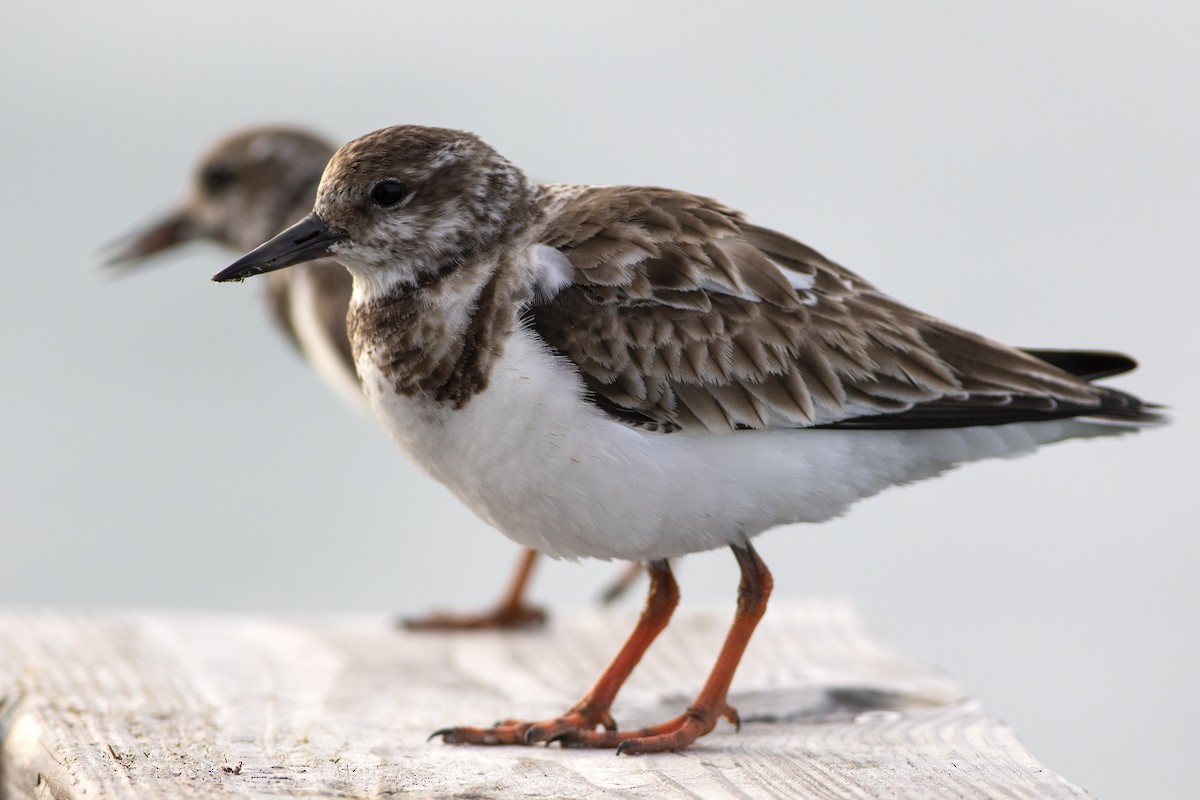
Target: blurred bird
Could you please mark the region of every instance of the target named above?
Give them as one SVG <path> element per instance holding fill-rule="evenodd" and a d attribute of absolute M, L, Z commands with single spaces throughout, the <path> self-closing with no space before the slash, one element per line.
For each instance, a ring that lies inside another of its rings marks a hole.
<path fill-rule="evenodd" d="M 320 175 L 336 147 L 311 132 L 287 127 L 260 127 L 237 132 L 216 142 L 201 159 L 187 197 L 180 207 L 115 244 L 107 265 L 125 270 L 140 265 L 150 257 L 192 240 L 205 240 L 241 251 L 248 250 L 302 217 L 311 209 Z M 320 259 L 268 277 L 266 284 L 268 306 L 280 329 L 329 386 L 351 405 L 367 412 L 354 365 L 346 324 L 352 281 L 346 270 L 329 259 Z M 437 613 L 403 621 L 411 629 L 519 628 L 542 624 L 545 612 L 527 604 L 524 598 L 537 555 L 527 548 L 504 596 L 495 608 L 478 614 Z M 615 599 L 631 576 L 628 572 L 607 593 L 606 600 Z"/>
<path fill-rule="evenodd" d="M 537 185 L 472 133 L 400 125 L 367 135 L 338 149 L 323 174 L 313 213 L 214 276 L 217 281 L 238 280 L 332 255 L 353 274 L 349 330 L 360 378 L 372 406 L 396 441 L 483 518 L 520 543 L 555 556 L 646 560 L 651 582 L 646 607 L 631 637 L 591 689 L 564 716 L 539 722 L 508 720 L 490 728 L 450 727 L 433 734 L 453 743 L 520 744 L 554 741 L 634 753 L 682 749 L 713 729 L 719 718 L 739 719 L 726 697 L 737 665 L 768 600 L 773 581 L 750 539 L 777 524 L 824 521 L 889 486 L 931 477 L 968 461 L 1026 453 L 1047 442 L 1127 431 L 1160 420 L 1155 411 L 1130 394 L 1092 384 L 1092 379 L 1133 369 L 1134 361 L 1116 353 L 1019 351 L 906 307 L 819 253 L 716 202 L 679 191 L 646 187 Z M 735 618 L 709 678 L 689 708 L 673 720 L 638 730 L 619 731 L 609 711 L 618 690 L 677 605 L 678 592 L 667 558 L 724 546 L 731 547 L 742 572 Z"/>

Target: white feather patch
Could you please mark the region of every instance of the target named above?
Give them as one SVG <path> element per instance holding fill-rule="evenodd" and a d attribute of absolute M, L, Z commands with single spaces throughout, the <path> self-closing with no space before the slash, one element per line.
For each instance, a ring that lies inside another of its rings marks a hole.
<path fill-rule="evenodd" d="M 573 282 L 573 268 L 568 258 L 558 249 L 542 244 L 535 244 L 530 251 L 533 272 L 534 290 L 540 299 L 548 301 Z"/>
<path fill-rule="evenodd" d="M 815 283 L 815 276 L 802 273 L 776 265 L 785 278 L 792 287 L 798 291 L 802 292 L 812 289 Z"/>

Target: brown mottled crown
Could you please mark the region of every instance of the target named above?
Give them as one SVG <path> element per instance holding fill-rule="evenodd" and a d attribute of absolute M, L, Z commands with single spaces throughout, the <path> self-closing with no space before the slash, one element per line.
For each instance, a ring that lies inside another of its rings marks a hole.
<path fill-rule="evenodd" d="M 346 233 L 346 242 L 333 250 L 348 267 L 403 269 L 403 280 L 439 272 L 448 264 L 461 264 L 486 255 L 524 229 L 537 213 L 532 191 L 521 171 L 472 134 L 460 131 L 416 126 L 396 126 L 376 131 L 344 145 L 333 157 L 325 171 L 318 192 L 316 211 L 328 227 Z M 399 184 L 407 193 L 403 201 L 384 207 L 372 200 L 372 191 L 384 181 Z"/>

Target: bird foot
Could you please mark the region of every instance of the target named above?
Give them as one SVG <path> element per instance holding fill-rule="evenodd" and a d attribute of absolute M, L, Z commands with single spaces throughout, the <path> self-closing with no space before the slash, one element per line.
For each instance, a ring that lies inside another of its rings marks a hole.
<path fill-rule="evenodd" d="M 560 741 L 564 747 L 616 748 L 617 755 L 631 755 L 682 750 L 689 746 L 697 739 L 711 732 L 715 727 L 718 719 L 724 717 L 740 731 L 740 719 L 737 710 L 725 703 L 720 711 L 690 708 L 683 714 L 666 722 L 631 731 L 581 731 L 562 737 Z"/>
<path fill-rule="evenodd" d="M 538 722 L 523 721 L 512 719 L 501 721 L 489 728 L 455 727 L 441 729 L 431 734 L 430 739 L 441 736 L 443 743 L 454 744 L 515 745 L 528 745 L 563 740 L 587 733 L 596 732 L 597 727 L 603 727 L 605 731 L 615 731 L 617 726 L 608 711 L 592 711 L 584 709 L 574 709 L 559 717 Z"/>
<path fill-rule="evenodd" d="M 479 613 L 434 612 L 417 617 L 399 619 L 399 626 L 409 631 L 455 631 L 478 630 L 508 630 L 541 628 L 545 623 L 547 618 L 546 612 L 541 608 L 521 604 L 513 606 L 502 606 L 490 611 Z"/>
<path fill-rule="evenodd" d="M 619 731 L 608 712 L 599 715 L 587 712 L 572 711 L 556 719 L 533 723 L 507 719 L 490 728 L 446 727 L 431 735 L 430 740 L 441 735 L 443 742 L 453 744 L 524 745 L 558 742 L 565 747 L 615 748 L 618 755 L 630 755 L 681 750 L 713 730 L 719 718 L 725 718 L 740 731 L 740 719 L 735 708 L 724 703 L 719 711 L 690 708 L 683 714 L 664 723 L 630 731 Z"/>

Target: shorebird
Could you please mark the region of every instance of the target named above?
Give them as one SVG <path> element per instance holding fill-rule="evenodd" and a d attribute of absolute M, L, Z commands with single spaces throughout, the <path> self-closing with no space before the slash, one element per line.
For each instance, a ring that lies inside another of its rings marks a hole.
<path fill-rule="evenodd" d="M 1135 367 L 1132 359 L 1115 353 L 1017 350 L 905 306 L 857 275 L 781 233 L 758 226 L 715 200 L 663 188 L 536 184 L 472 133 L 400 125 L 371 133 L 340 148 L 325 169 L 312 213 L 213 277 L 227 282 L 333 256 L 353 274 L 349 329 L 358 371 L 370 403 L 397 442 L 474 511 L 514 540 L 556 557 L 645 560 L 651 580 L 647 602 L 633 633 L 594 685 L 563 716 L 541 721 L 508 720 L 489 728 L 450 727 L 432 735 L 450 743 L 513 744 L 558 741 L 570 746 L 614 747 L 626 754 L 683 749 L 724 719 L 739 721 L 727 698 L 734 671 L 772 591 L 772 578 L 750 539 L 779 524 L 824 521 L 887 487 L 934 476 L 965 462 L 1032 451 L 1040 444 L 1135 429 L 1160 419 L 1154 408 L 1126 393 L 1091 382 Z M 679 597 L 668 559 L 718 547 L 730 547 L 742 571 L 735 617 L 712 671 L 694 701 L 680 716 L 647 728 L 619 731 L 610 712 L 616 693 L 657 634 L 666 626 Z"/>
<path fill-rule="evenodd" d="M 185 201 L 151 224 L 119 241 L 106 263 L 125 270 L 145 263 L 146 259 L 191 241 L 204 240 L 244 252 L 303 217 L 311 208 L 322 171 L 336 148 L 319 135 L 293 127 L 271 126 L 241 130 L 216 141 L 200 159 Z M 270 312 L 281 331 L 330 387 L 349 404 L 369 414 L 355 370 L 346 324 L 351 288 L 351 274 L 329 259 L 320 259 L 268 277 L 265 290 Z M 404 620 L 407 628 L 428 630 L 526 627 L 544 622 L 544 611 L 525 602 L 525 595 L 537 556 L 536 551 L 525 549 L 507 590 L 494 608 L 481 613 L 440 612 Z M 623 585 L 618 582 L 609 593 L 617 593 Z"/>

